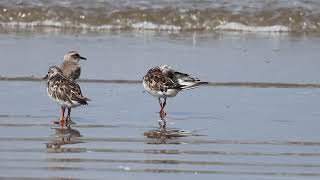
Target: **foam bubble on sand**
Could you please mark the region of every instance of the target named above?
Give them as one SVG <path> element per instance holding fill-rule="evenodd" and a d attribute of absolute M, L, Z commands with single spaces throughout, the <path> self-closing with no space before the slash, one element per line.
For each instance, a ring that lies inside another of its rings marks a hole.
<path fill-rule="evenodd" d="M 27 28 L 44 27 L 53 27 L 60 28 L 64 26 L 64 24 L 60 22 L 48 20 L 44 20 L 46 21 L 42 21 L 26 22 L 13 22 L 1 23 L 0 27 L 17 28 Z"/>
<path fill-rule="evenodd" d="M 122 29 L 126 28 L 125 26 L 117 25 L 106 25 L 94 26 L 82 23 L 80 23 L 76 24 L 68 21 L 62 22 L 55 21 L 51 20 L 44 20 L 44 21 L 22 22 L 10 22 L 2 23 L 1 22 L 0 27 L 13 28 L 35 28 L 39 27 L 46 28 L 70 28 L 88 30 L 98 31 L 103 30 L 111 30 Z M 178 31 L 181 29 L 179 26 L 169 25 L 159 25 L 149 22 L 143 21 L 145 22 L 142 22 L 131 24 L 131 28 L 139 30 L 163 30 L 174 31 Z"/>
<path fill-rule="evenodd" d="M 290 30 L 288 27 L 280 25 L 266 26 L 250 26 L 239 23 L 231 22 L 230 23 L 222 24 L 223 25 L 219 25 L 214 29 L 221 30 L 239 31 L 257 32 L 289 32 Z"/>
<path fill-rule="evenodd" d="M 179 31 L 181 28 L 179 26 L 169 25 L 158 25 L 150 22 L 144 21 L 145 22 L 141 22 L 133 24 L 132 23 L 132 27 L 135 29 L 150 30 L 164 30 Z"/>
<path fill-rule="evenodd" d="M 184 29 L 179 26 L 161 24 L 157 24 L 147 21 L 134 23 L 128 26 L 114 25 L 107 25 L 94 26 L 83 23 L 73 23 L 69 21 L 61 22 L 50 20 L 43 20 L 45 21 L 23 22 L 12 22 L 0 23 L 0 27 L 13 28 L 36 28 L 38 27 L 59 29 L 64 28 L 88 30 L 94 31 L 109 30 L 113 30 L 124 29 L 128 27 L 133 29 L 140 30 L 151 30 L 174 31 L 180 31 Z M 269 26 L 250 26 L 239 23 L 231 22 L 229 23 L 225 23 L 211 28 L 214 30 L 238 31 L 259 32 L 287 32 L 291 31 L 290 28 L 283 26 L 279 25 Z"/>
<path fill-rule="evenodd" d="M 23 22 L 10 22 L 2 23 L 1 22 L 0 27 L 11 28 L 35 28 L 39 27 L 46 28 L 72 28 L 79 29 L 98 30 L 106 30 L 119 29 L 122 27 L 114 25 L 109 25 L 93 26 L 86 24 L 83 23 L 75 24 L 69 21 L 64 22 L 60 22 L 51 20 L 45 20 L 43 21 Z"/>

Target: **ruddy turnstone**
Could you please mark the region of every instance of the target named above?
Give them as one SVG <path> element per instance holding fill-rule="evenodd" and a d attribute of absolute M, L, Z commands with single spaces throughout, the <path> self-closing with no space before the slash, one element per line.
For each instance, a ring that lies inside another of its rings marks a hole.
<path fill-rule="evenodd" d="M 61 67 L 62 72 L 65 77 L 70 78 L 74 80 L 78 79 L 80 77 L 81 71 L 81 67 L 79 63 L 77 63 L 81 60 L 88 60 L 84 57 L 80 56 L 78 52 L 74 51 L 69 51 L 64 57 L 64 61 Z"/>
<path fill-rule="evenodd" d="M 153 96 L 158 98 L 160 106 L 160 117 L 164 124 L 159 124 L 164 128 L 166 124 L 164 118 L 167 114 L 164 112 L 164 108 L 166 105 L 166 99 L 169 97 L 173 97 L 177 95 L 180 91 L 185 90 L 196 88 L 200 86 L 209 83 L 207 82 L 203 82 L 196 78 L 193 78 L 187 74 L 176 71 L 168 65 L 161 65 L 163 66 L 158 66 L 150 69 L 147 73 L 143 78 L 143 86 L 146 91 Z M 162 103 L 161 98 L 165 99 Z"/>
<path fill-rule="evenodd" d="M 62 129 L 65 123 L 64 115 L 66 107 L 68 110 L 68 114 L 66 118 L 66 122 L 71 121 L 71 115 L 70 117 L 71 109 L 71 108 L 76 107 L 82 105 L 87 105 L 87 101 L 91 100 L 83 96 L 82 95 L 80 87 L 77 83 L 77 82 L 69 78 L 67 78 L 62 75 L 62 71 L 59 67 L 54 66 L 50 67 L 48 73 L 43 79 L 47 79 L 47 92 L 49 97 L 53 100 L 57 102 L 61 105 L 61 114 L 60 121 L 54 123 L 60 124 Z M 70 124 L 66 123 L 66 127 L 70 128 Z"/>

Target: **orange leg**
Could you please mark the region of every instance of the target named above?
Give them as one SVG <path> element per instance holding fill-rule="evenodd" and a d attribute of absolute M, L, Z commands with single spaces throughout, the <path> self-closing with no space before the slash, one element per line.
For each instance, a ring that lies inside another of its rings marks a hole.
<path fill-rule="evenodd" d="M 158 98 L 159 103 L 160 107 L 159 115 L 160 115 L 161 120 L 163 120 L 164 116 L 163 118 L 163 106 L 162 102 L 160 98 Z"/>
<path fill-rule="evenodd" d="M 159 97 L 160 108 L 161 107 L 159 114 L 160 114 L 160 117 L 163 121 L 166 115 L 165 111 L 164 110 L 164 109 L 166 105 L 166 98 L 164 98 L 164 102 L 162 103 L 160 99 Z"/>
<path fill-rule="evenodd" d="M 162 119 L 162 124 L 161 122 L 159 123 L 161 127 L 161 128 L 165 128 L 166 124 L 166 122 L 164 118 L 165 118 L 166 114 L 164 110 L 164 108 L 166 104 L 166 98 L 164 98 L 164 102 L 162 103 L 160 98 L 158 98 L 160 106 L 160 108 L 161 108 L 159 113 L 160 117 L 161 121 Z"/>
<path fill-rule="evenodd" d="M 61 107 L 61 115 L 59 125 L 60 123 L 61 128 L 65 127 L 64 126 L 64 119 L 65 107 Z"/>

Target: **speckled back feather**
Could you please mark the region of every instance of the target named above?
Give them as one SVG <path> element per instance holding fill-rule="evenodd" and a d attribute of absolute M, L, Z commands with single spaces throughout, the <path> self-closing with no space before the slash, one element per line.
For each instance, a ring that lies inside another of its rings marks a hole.
<path fill-rule="evenodd" d="M 74 80 L 67 78 L 64 77 L 60 74 L 58 74 L 53 76 L 49 79 L 47 83 L 48 87 L 48 95 L 54 99 L 58 101 L 62 101 L 72 105 L 74 103 L 73 101 L 80 103 L 82 105 L 87 105 L 86 101 L 90 101 L 91 100 L 87 98 L 82 96 L 82 93 L 80 87 Z"/>
<path fill-rule="evenodd" d="M 144 80 L 149 88 L 152 90 L 161 91 L 167 91 L 167 89 L 177 89 L 181 90 L 182 87 L 177 83 L 175 82 L 170 78 L 171 74 L 167 75 L 169 74 L 163 73 L 163 72 L 159 67 L 155 67 L 151 69 L 150 69 L 144 77 Z M 167 72 L 170 73 L 172 72 Z"/>
<path fill-rule="evenodd" d="M 163 66 L 158 66 L 153 68 L 149 70 L 147 74 L 145 75 L 144 80 L 148 87 L 152 90 L 156 90 L 160 91 L 168 89 L 174 89 L 185 90 L 192 89 L 206 84 L 209 82 L 203 82 L 196 78 L 194 78 L 187 74 L 176 71 L 171 67 L 167 65 L 161 65 Z"/>

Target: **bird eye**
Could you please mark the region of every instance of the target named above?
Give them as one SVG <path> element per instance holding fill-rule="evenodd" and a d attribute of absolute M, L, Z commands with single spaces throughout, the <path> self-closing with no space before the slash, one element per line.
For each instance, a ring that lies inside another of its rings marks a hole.
<path fill-rule="evenodd" d="M 80 55 L 78 54 L 74 54 L 73 53 L 72 58 L 76 59 L 80 58 Z"/>

